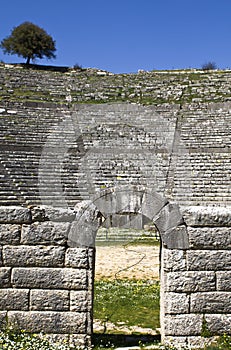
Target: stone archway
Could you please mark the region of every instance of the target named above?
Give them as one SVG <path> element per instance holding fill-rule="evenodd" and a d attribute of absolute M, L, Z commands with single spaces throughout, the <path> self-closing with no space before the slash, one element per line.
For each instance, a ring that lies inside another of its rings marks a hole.
<path fill-rule="evenodd" d="M 76 213 L 76 217 L 69 234 L 68 241 L 70 246 L 81 246 L 94 247 L 95 241 L 96 233 L 102 220 L 107 219 L 110 215 L 117 214 L 123 215 L 129 213 L 140 214 L 146 217 L 155 224 L 160 233 L 163 244 L 169 249 L 188 249 L 189 244 L 186 225 L 184 221 L 178 205 L 170 203 L 166 198 L 153 190 L 137 186 L 126 186 L 106 189 L 99 192 L 90 200 L 83 201 L 75 207 Z"/>
<path fill-rule="evenodd" d="M 189 246 L 189 242 L 187 228 L 179 208 L 177 204 L 172 204 L 165 198 L 153 190 L 141 187 L 134 186 L 130 187 L 121 187 L 111 188 L 101 191 L 95 195 L 92 201 L 84 201 L 78 204 L 75 208 L 76 214 L 76 218 L 69 233 L 68 242 L 69 246 L 74 247 L 88 247 L 91 251 L 92 262 L 91 260 L 92 271 L 89 282 L 89 288 L 91 303 L 93 309 L 93 293 L 94 275 L 95 253 L 95 240 L 98 229 L 102 221 L 115 214 L 126 215 L 129 213 L 143 215 L 155 224 L 160 234 L 162 245 L 169 250 L 186 250 Z M 160 276 L 161 291 L 160 294 L 164 295 L 165 288 L 164 281 L 164 274 L 161 263 Z M 161 317 L 160 321 L 163 323 L 165 309 L 163 296 L 161 299 L 160 311 Z M 93 333 L 93 315 L 90 321 L 90 326 Z M 91 310 L 91 315 L 93 314 L 93 310 Z M 161 324 L 162 329 L 164 324 Z"/>

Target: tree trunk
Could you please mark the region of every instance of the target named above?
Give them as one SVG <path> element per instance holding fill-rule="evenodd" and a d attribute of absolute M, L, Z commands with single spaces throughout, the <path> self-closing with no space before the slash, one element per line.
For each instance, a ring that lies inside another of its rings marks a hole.
<path fill-rule="evenodd" d="M 30 57 L 27 57 L 26 64 L 27 65 L 31 64 L 30 63 Z"/>

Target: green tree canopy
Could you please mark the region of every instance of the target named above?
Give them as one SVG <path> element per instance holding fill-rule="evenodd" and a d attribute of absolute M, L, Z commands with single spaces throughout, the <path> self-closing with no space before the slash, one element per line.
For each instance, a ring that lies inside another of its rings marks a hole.
<path fill-rule="evenodd" d="M 12 29 L 11 35 L 2 40 L 0 46 L 5 54 L 17 55 L 26 59 L 26 63 L 29 64 L 30 60 L 34 60 L 36 58 L 43 59 L 41 58 L 46 57 L 49 59 L 56 57 L 54 53 L 56 51 L 55 42 L 50 35 L 47 34 L 45 30 L 34 24 L 30 22 L 25 22 L 20 25 Z"/>

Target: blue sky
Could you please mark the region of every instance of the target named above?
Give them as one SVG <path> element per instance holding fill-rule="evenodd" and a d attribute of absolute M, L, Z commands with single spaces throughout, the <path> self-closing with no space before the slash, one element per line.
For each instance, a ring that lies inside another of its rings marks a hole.
<path fill-rule="evenodd" d="M 219 68 L 231 68 L 231 0 L 110 0 L 40 0 L 36 1 L 30 0 L 8 0 L 1 3 L 0 22 L 0 40 L 9 35 L 13 27 L 17 26 L 25 21 L 29 21 L 45 29 L 53 38 L 56 42 L 57 56 L 56 60 L 37 60 L 36 63 L 69 66 L 77 64 L 87 67 L 95 67 L 117 73 L 137 72 L 138 69 L 150 70 L 159 69 L 199 68 L 207 61 L 215 62 Z M 1 49 L 0 60 L 7 62 L 23 62 L 22 58 L 15 56 L 4 55 Z"/>

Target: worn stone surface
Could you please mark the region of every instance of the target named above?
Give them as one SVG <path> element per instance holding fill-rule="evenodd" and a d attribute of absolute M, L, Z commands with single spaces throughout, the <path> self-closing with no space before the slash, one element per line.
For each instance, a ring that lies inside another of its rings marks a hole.
<path fill-rule="evenodd" d="M 62 334 L 69 333 L 86 333 L 86 313 L 68 312 L 48 312 L 31 311 L 30 313 L 26 312 L 14 311 L 8 311 L 8 319 L 10 323 L 17 325 L 21 329 L 25 328 L 30 331 L 34 333 L 39 333 L 42 331 L 46 333 L 58 333 Z"/>
<path fill-rule="evenodd" d="M 175 293 L 169 292 L 171 293 L 167 293 L 164 295 L 165 311 L 166 314 L 182 314 L 189 313 L 189 297 L 187 294 L 179 293 Z"/>
<path fill-rule="evenodd" d="M 187 347 L 194 349 L 202 349 L 210 345 L 211 345 L 211 343 L 215 342 L 216 338 L 215 337 L 211 337 L 207 338 L 199 336 L 183 336 L 185 337 L 177 336 L 166 336 L 164 339 L 164 344 L 168 345 L 171 347 L 175 347 L 176 349 L 181 348 L 179 349 L 189 348 Z"/>
<path fill-rule="evenodd" d="M 65 265 L 66 267 L 81 268 L 88 268 L 88 249 L 86 248 L 69 248 L 66 250 L 65 261 Z"/>
<path fill-rule="evenodd" d="M 167 248 L 172 249 L 184 249 L 184 250 L 189 248 L 189 241 L 188 236 L 187 229 L 185 225 L 181 225 L 177 227 L 176 227 L 165 232 L 161 235 L 163 243 L 164 244 L 165 244 Z"/>
<path fill-rule="evenodd" d="M 61 222 L 58 223 L 54 222 L 36 222 L 31 225 L 23 225 L 22 230 L 21 243 L 29 245 L 41 244 L 46 245 L 63 245 L 67 242 L 67 238 L 70 224 Z"/>
<path fill-rule="evenodd" d="M 11 224 L 1 224 L 0 227 L 0 243 L 1 245 L 6 244 L 13 244 L 11 245 L 17 244 L 15 245 L 19 244 L 20 240 L 21 225 Z"/>
<path fill-rule="evenodd" d="M 217 335 L 222 335 L 225 333 L 231 335 L 231 327 L 230 329 L 231 321 L 231 314 L 207 314 L 205 316 L 207 322 L 208 328 L 211 332 Z"/>
<path fill-rule="evenodd" d="M 1 267 L 0 270 L 0 287 L 2 288 L 6 288 L 11 287 L 11 268 L 9 267 Z"/>
<path fill-rule="evenodd" d="M 14 207 L 0 207 L 0 223 L 8 223 L 12 224 L 17 223 L 23 224 L 21 223 L 30 223 L 31 221 L 31 215 L 30 210 L 26 208 Z"/>
<path fill-rule="evenodd" d="M 154 219 L 154 221 L 156 225 L 161 233 L 164 232 L 169 231 L 177 227 L 182 224 L 183 224 L 183 218 L 178 205 L 169 203 L 163 207 L 159 213 Z"/>
<path fill-rule="evenodd" d="M 183 216 L 185 221 L 188 226 L 197 227 L 220 227 L 218 226 L 225 227 L 230 227 L 231 225 L 231 214 L 230 216 L 231 210 L 229 206 L 229 208 L 221 207 L 222 208 L 217 207 L 207 206 L 208 207 L 202 206 L 192 206 L 188 207 L 182 208 L 183 212 Z"/>
<path fill-rule="evenodd" d="M 190 309 L 192 313 L 199 313 L 203 314 L 208 313 L 230 313 L 231 315 L 231 293 L 229 292 L 206 292 L 204 293 L 195 293 L 191 294 L 191 301 L 190 305 L 191 305 Z"/>
<path fill-rule="evenodd" d="M 195 270 L 199 271 L 206 270 L 213 271 L 226 270 L 230 270 L 231 268 L 231 250 L 221 250 L 217 251 L 201 250 L 192 250 L 194 251 L 190 251 L 187 253 L 188 263 L 188 269 L 196 271 Z"/>
<path fill-rule="evenodd" d="M 31 290 L 30 299 L 30 306 L 31 310 L 38 311 L 68 311 L 69 309 L 69 291 L 61 290 L 44 290 L 38 289 L 34 290 L 35 289 Z"/>
<path fill-rule="evenodd" d="M 70 294 L 70 311 L 78 311 L 76 312 L 90 311 L 92 306 L 92 303 L 88 295 L 88 292 L 86 291 L 71 291 Z"/>
<path fill-rule="evenodd" d="M 83 201 L 82 203 L 78 203 L 75 207 L 76 214 L 76 218 L 72 224 L 68 236 L 68 245 L 71 247 L 95 247 L 95 239 L 97 231 L 99 227 L 100 223 L 97 216 L 101 216 L 97 207 L 90 201 Z"/>
<path fill-rule="evenodd" d="M 225 272 L 220 271 L 216 273 L 217 279 L 217 287 L 218 291 L 225 291 L 230 292 L 231 290 L 231 271 L 223 271 Z"/>
<path fill-rule="evenodd" d="M 24 311 L 29 310 L 29 290 L 19 289 L 21 290 L 11 289 L 0 289 L 0 310 L 20 310 Z"/>
<path fill-rule="evenodd" d="M 87 289 L 87 281 L 86 270 L 82 269 L 62 268 L 13 268 L 12 273 L 12 285 L 16 288 L 30 288 L 53 289 L 71 289 L 76 290 L 83 289 Z"/>
<path fill-rule="evenodd" d="M 155 219 L 154 218 L 168 202 L 168 201 L 165 197 L 154 191 L 144 192 L 142 199 L 142 202 L 140 210 L 141 214 L 145 215 L 147 217 L 151 220 Z"/>
<path fill-rule="evenodd" d="M 186 255 L 185 251 L 181 250 L 173 249 L 174 250 L 163 248 L 162 249 L 163 268 L 166 272 L 177 271 L 185 271 L 187 266 L 186 265 Z"/>
<path fill-rule="evenodd" d="M 21 266 L 21 267 L 25 266 L 29 266 L 58 267 L 64 266 L 65 249 L 64 247 L 30 246 L 20 245 L 22 246 L 3 246 L 3 261 L 5 266 Z"/>
<path fill-rule="evenodd" d="M 122 214 L 123 213 L 135 213 L 140 211 L 141 207 L 143 192 L 136 187 L 122 186 L 124 187 L 119 186 L 115 188 L 110 188 L 102 191 L 98 195 L 98 192 L 93 198 L 93 202 L 97 209 L 102 213 L 104 217 L 108 217 L 110 215 L 118 213 Z"/>
<path fill-rule="evenodd" d="M 33 222 L 40 221 L 38 222 L 44 221 L 48 221 L 67 222 L 71 222 L 75 219 L 75 215 L 74 210 L 69 208 L 67 209 L 61 207 L 61 208 L 56 207 L 44 206 L 40 205 L 42 206 L 32 208 L 31 210 L 32 220 Z"/>
<path fill-rule="evenodd" d="M 168 273 L 166 277 L 165 284 L 166 291 L 177 292 L 191 292 L 202 291 L 200 292 L 207 291 L 214 291 L 216 288 L 216 281 L 214 272 L 200 271 L 191 272 L 190 270 L 185 272 L 172 272 Z"/>
<path fill-rule="evenodd" d="M 165 334 L 168 335 L 177 336 L 200 335 L 201 331 L 202 321 L 202 315 L 189 314 L 187 315 L 178 315 L 166 316 L 164 321 L 165 325 Z"/>
<path fill-rule="evenodd" d="M 231 228 L 227 227 L 203 227 L 197 228 L 189 227 L 188 229 L 190 244 L 190 248 L 195 249 L 210 249 L 212 250 L 217 249 L 231 249 Z"/>
<path fill-rule="evenodd" d="M 217 337 L 210 336 L 212 337 L 207 338 L 200 336 L 195 337 L 191 336 L 192 337 L 187 337 L 187 343 L 192 349 L 196 348 L 197 349 L 202 349 L 209 346 L 213 343 L 213 344 L 216 343 Z"/>

